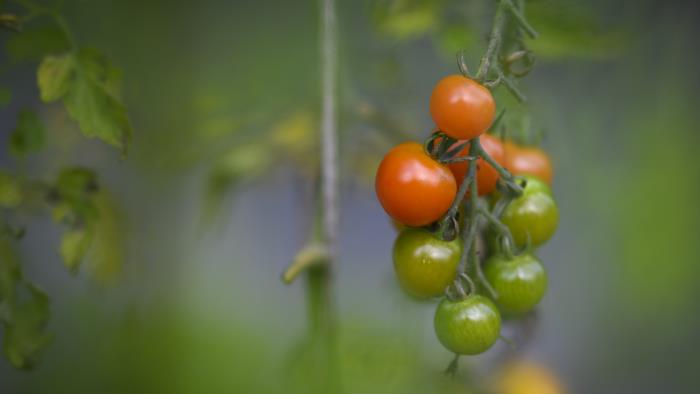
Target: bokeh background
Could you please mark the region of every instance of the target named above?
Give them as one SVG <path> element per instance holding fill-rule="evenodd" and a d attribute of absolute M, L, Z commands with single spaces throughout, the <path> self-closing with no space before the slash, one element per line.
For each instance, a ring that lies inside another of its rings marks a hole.
<path fill-rule="evenodd" d="M 189 392 L 274 393 L 293 391 L 295 354 L 306 334 L 304 282 L 283 285 L 278 276 L 308 236 L 313 207 L 312 190 L 319 113 L 318 4 L 313 1 L 98 1 L 65 1 L 65 15 L 81 43 L 102 49 L 124 72 L 124 96 L 135 130 L 128 158 L 99 141 L 83 139 L 61 106 L 40 104 L 35 85 L 36 62 L 12 60 L 10 33 L 3 33 L 5 61 L 12 63 L 0 77 L 0 82 L 13 90 L 12 102 L 0 111 L 4 146 L 21 107 L 38 109 L 49 130 L 47 149 L 24 163 L 24 171 L 42 178 L 53 177 L 60 167 L 79 164 L 95 168 L 112 204 L 112 233 L 107 252 L 118 276 L 94 279 L 89 266 L 73 278 L 63 266 L 57 251 L 62 230 L 45 213 L 26 214 L 27 234 L 19 244 L 25 273 L 51 297 L 53 342 L 33 371 L 19 371 L 0 358 L 0 393 Z M 535 339 L 521 352 L 548 367 L 572 393 L 688 393 L 697 391 L 700 276 L 698 157 L 700 84 L 697 38 L 700 33 L 700 7 L 696 2 L 528 0 L 528 16 L 542 36 L 529 44 L 537 56 L 537 67 L 521 84 L 530 101 L 520 107 L 500 93 L 497 100 L 515 113 L 529 113 L 510 128 L 537 130 L 556 167 L 554 190 L 561 212 L 560 228 L 552 241 L 538 251 L 550 273 L 550 289 L 541 306 Z M 342 157 L 342 201 L 339 256 L 336 266 L 334 296 L 338 308 L 340 373 L 347 393 L 472 392 L 469 376 L 481 377 L 509 346 L 501 341 L 490 353 L 465 360 L 461 376 L 452 381 L 440 374 L 451 358 L 433 336 L 431 303 L 416 303 L 403 295 L 394 281 L 390 255 L 395 232 L 374 196 L 372 176 L 382 152 L 403 139 L 422 139 L 432 128 L 427 104 L 431 88 L 441 76 L 457 71 L 453 55 L 463 47 L 473 68 L 483 52 L 493 1 L 414 0 L 338 1 L 340 74 L 340 150 Z M 3 152 L 0 162 L 4 169 L 18 164 Z"/>

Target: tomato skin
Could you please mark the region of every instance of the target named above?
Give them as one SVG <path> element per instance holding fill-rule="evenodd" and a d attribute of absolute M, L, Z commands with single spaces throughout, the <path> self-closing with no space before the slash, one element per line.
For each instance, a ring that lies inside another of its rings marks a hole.
<path fill-rule="evenodd" d="M 392 218 L 405 225 L 415 227 L 427 225 L 439 219 L 446 213 L 455 197 L 457 189 L 454 177 L 447 167 L 437 162 L 424 152 L 423 146 L 415 142 L 408 142 L 396 146 L 386 154 L 379 166 L 375 180 L 375 187 L 377 196 L 384 209 Z"/>
<path fill-rule="evenodd" d="M 428 298 L 443 295 L 447 286 L 453 282 L 456 276 L 462 250 L 461 240 L 443 241 L 429 231 L 417 228 L 407 228 L 401 231 L 394 244 L 393 253 L 393 261 L 396 276 L 402 288 L 408 293 L 418 298 Z"/>
<path fill-rule="evenodd" d="M 501 221 L 510 229 L 516 246 L 526 246 L 529 237 L 532 246 L 538 246 L 550 239 L 555 232 L 558 225 L 559 217 L 558 209 L 548 186 L 536 177 L 528 176 L 523 177 L 527 182 L 522 195 L 511 202 L 502 214 Z"/>
<path fill-rule="evenodd" d="M 481 196 L 489 194 L 495 190 L 497 182 L 500 176 L 497 170 L 487 163 L 482 157 L 477 160 L 477 180 L 478 194 Z M 488 134 L 484 134 L 480 136 L 480 144 L 489 156 L 491 156 L 498 164 L 505 165 L 505 154 L 503 145 L 499 138 Z M 448 166 L 452 172 L 459 186 L 467 173 L 469 162 L 450 163 Z M 470 144 L 465 144 L 464 148 L 459 152 L 458 157 L 463 157 L 468 155 Z"/>
<path fill-rule="evenodd" d="M 536 147 L 528 147 L 518 146 L 509 141 L 504 144 L 505 167 L 514 175 L 529 175 L 538 177 L 549 185 L 552 185 L 553 175 L 553 167 L 549 155 L 541 149 Z"/>
<path fill-rule="evenodd" d="M 430 111 L 433 119 L 439 130 L 455 139 L 468 140 L 483 134 L 493 122 L 495 114 L 495 102 L 491 93 L 487 88 L 472 80 L 460 75 L 450 75 L 439 81 L 433 90 L 430 100 Z"/>
<path fill-rule="evenodd" d="M 480 295 L 471 295 L 460 301 L 451 301 L 445 297 L 438 305 L 434 319 L 435 331 L 440 342 L 450 351 L 462 355 L 473 355 L 485 352 L 499 339 L 501 324 L 501 318 L 497 308 L 488 298 Z"/>
<path fill-rule="evenodd" d="M 502 255 L 494 255 L 486 261 L 484 269 L 485 276 L 498 295 L 497 303 L 502 312 L 515 315 L 521 314 L 531 311 L 540 301 L 546 292 L 547 284 L 547 274 L 541 262 L 533 254 L 526 253 L 510 259 Z"/>

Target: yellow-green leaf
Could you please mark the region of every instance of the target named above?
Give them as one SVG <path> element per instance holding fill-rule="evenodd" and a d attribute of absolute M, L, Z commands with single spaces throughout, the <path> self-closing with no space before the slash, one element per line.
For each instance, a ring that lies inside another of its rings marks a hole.
<path fill-rule="evenodd" d="M 38 69 L 37 78 L 41 99 L 45 102 L 51 102 L 59 99 L 65 95 L 71 87 L 71 83 L 75 73 L 76 67 L 74 55 L 70 54 L 66 54 L 58 56 L 46 56 L 43 60 Z"/>
<path fill-rule="evenodd" d="M 7 208 L 13 208 L 19 205 L 22 201 L 22 193 L 21 186 L 16 179 L 6 172 L 0 170 L 0 207 Z"/>
<path fill-rule="evenodd" d="M 73 273 L 77 272 L 78 269 L 90 247 L 92 238 L 92 233 L 89 228 L 82 228 L 65 232 L 63 235 L 60 248 L 60 253 L 64 263 L 69 270 Z"/>

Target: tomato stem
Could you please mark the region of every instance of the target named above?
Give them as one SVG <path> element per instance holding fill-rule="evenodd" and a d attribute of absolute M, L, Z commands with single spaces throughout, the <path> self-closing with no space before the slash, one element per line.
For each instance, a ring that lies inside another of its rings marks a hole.
<path fill-rule="evenodd" d="M 504 13 L 506 6 L 505 1 L 501 0 L 496 10 L 487 48 L 485 53 L 480 62 L 475 78 L 479 82 L 483 82 L 487 76 L 500 45 L 502 38 L 502 33 L 504 26 Z"/>

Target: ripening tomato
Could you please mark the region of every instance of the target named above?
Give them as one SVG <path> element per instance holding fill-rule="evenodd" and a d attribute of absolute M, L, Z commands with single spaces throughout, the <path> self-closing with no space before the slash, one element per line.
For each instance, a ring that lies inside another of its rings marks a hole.
<path fill-rule="evenodd" d="M 477 159 L 477 179 L 478 195 L 485 195 L 489 194 L 495 190 L 499 175 L 498 171 L 489 164 L 482 158 Z M 499 138 L 488 134 L 484 134 L 480 136 L 480 143 L 486 153 L 494 159 L 499 164 L 504 165 L 504 150 L 503 145 Z M 452 172 L 459 186 L 468 172 L 468 162 L 451 163 L 448 166 Z M 463 157 L 468 155 L 469 149 L 469 144 L 466 144 L 458 155 Z"/>
<path fill-rule="evenodd" d="M 495 385 L 495 392 L 501 394 L 565 394 L 565 390 L 561 383 L 553 373 L 548 368 L 533 361 L 523 360 L 517 360 L 509 362 L 498 375 Z"/>
<path fill-rule="evenodd" d="M 493 122 L 495 114 L 495 102 L 491 93 L 488 89 L 475 81 L 459 75 L 450 75 L 439 81 L 433 90 L 430 100 L 430 111 L 433 119 L 439 130 L 453 138 L 463 140 L 468 140 L 478 136 L 485 132 Z"/>
<path fill-rule="evenodd" d="M 408 293 L 419 298 L 426 298 L 439 296 L 443 294 L 447 286 L 453 282 L 456 276 L 462 250 L 461 240 L 444 241 L 429 231 L 418 228 L 405 228 L 399 235 L 394 243 L 393 254 L 394 269 L 398 280 L 402 288 Z"/>
<path fill-rule="evenodd" d="M 525 253 L 509 259 L 505 255 L 495 254 L 485 262 L 484 273 L 488 281 L 493 287 L 498 296 L 496 302 L 503 312 L 516 315 L 531 311 L 537 305 L 544 295 L 547 285 L 547 277 L 545 269 L 539 260 L 531 254 Z"/>
<path fill-rule="evenodd" d="M 415 142 L 408 142 L 396 146 L 386 154 L 379 166 L 375 180 L 375 187 L 378 198 L 385 211 L 394 219 L 403 224 L 416 227 L 426 225 L 438 220 L 446 213 L 455 197 L 457 189 L 454 177 L 448 168 L 436 161 L 424 152 L 422 145 Z"/>
<path fill-rule="evenodd" d="M 513 200 L 503 212 L 501 220 L 511 231 L 516 246 L 525 246 L 529 240 L 532 246 L 538 246 L 550 239 L 558 227 L 559 214 L 558 209 L 548 186 L 538 178 L 531 176 L 522 176 L 526 184 L 522 195 Z"/>
<path fill-rule="evenodd" d="M 454 302 L 445 297 L 438 305 L 434 319 L 434 325 L 437 337 L 444 347 L 454 353 L 462 355 L 473 355 L 485 352 L 499 339 L 501 324 L 501 317 L 495 305 L 486 297 L 479 295 L 471 295 L 461 300 Z"/>
<path fill-rule="evenodd" d="M 535 176 L 546 182 L 548 185 L 552 185 L 553 175 L 553 170 L 551 161 L 547 153 L 541 149 L 536 147 L 530 147 L 518 146 L 509 141 L 504 144 L 505 158 L 505 167 L 514 175 L 530 175 Z"/>

